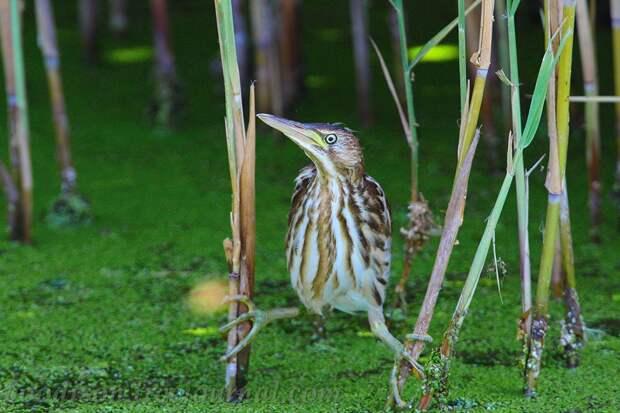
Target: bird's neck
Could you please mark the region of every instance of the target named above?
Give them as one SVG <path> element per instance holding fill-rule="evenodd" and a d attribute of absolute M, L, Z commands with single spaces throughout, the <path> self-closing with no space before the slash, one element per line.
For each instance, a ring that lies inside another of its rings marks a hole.
<path fill-rule="evenodd" d="M 332 170 L 325 168 L 317 167 L 317 176 L 321 184 L 327 186 L 331 183 L 338 182 L 343 182 L 355 187 L 362 183 L 364 175 L 364 171 L 363 167 L 349 168 L 340 168 Z"/>

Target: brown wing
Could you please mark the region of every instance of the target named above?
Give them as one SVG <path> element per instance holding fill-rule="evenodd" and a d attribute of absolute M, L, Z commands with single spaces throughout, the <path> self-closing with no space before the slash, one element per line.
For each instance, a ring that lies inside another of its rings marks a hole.
<path fill-rule="evenodd" d="M 291 208 L 288 217 L 288 230 L 285 242 L 287 253 L 287 258 L 288 268 L 291 268 L 292 261 L 294 250 L 292 241 L 294 235 L 303 219 L 303 212 L 302 210 L 304 201 L 308 193 L 309 188 L 316 175 L 316 168 L 312 164 L 301 169 L 295 180 L 295 187 L 291 202 Z"/>
<path fill-rule="evenodd" d="M 366 204 L 365 209 L 367 213 L 365 219 L 367 225 L 363 230 L 369 245 L 369 252 L 370 264 L 374 270 L 375 275 L 375 279 L 368 287 L 378 305 L 382 305 L 385 298 L 385 290 L 389 276 L 391 261 L 391 219 L 390 208 L 384 192 L 380 185 L 372 177 L 365 175 L 364 180 L 362 194 L 362 198 Z"/>
<path fill-rule="evenodd" d="M 383 233 L 388 237 L 391 237 L 391 210 L 384 192 L 378 182 L 368 175 L 364 175 L 364 182 L 363 197 L 367 204 L 367 209 L 370 214 L 376 217 L 380 226 L 377 230 Z"/>
<path fill-rule="evenodd" d="M 316 167 L 313 165 L 308 165 L 300 170 L 298 175 L 295 179 L 295 187 L 291 201 L 291 207 L 288 218 L 289 228 L 290 228 L 292 220 L 299 209 L 308 190 L 310 184 L 316 176 Z"/>

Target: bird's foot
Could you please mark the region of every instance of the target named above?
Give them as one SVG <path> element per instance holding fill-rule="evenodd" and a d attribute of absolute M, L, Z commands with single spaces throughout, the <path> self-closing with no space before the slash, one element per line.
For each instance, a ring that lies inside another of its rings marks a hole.
<path fill-rule="evenodd" d="M 408 363 L 411 367 L 411 370 L 418 380 L 423 381 L 425 378 L 424 367 L 416 360 L 411 355 L 407 350 L 407 346 L 405 344 L 395 355 L 395 360 L 390 377 L 390 386 L 391 388 L 389 400 L 391 400 L 395 407 L 399 409 L 406 409 L 411 407 L 413 403 L 408 403 L 403 400 L 400 393 L 399 377 L 400 369 L 404 362 Z M 408 344 L 414 341 L 432 342 L 432 337 L 425 334 L 407 334 L 405 343 Z"/>
<path fill-rule="evenodd" d="M 221 357 L 222 362 L 234 356 L 244 349 L 256 336 L 264 327 L 273 321 L 286 318 L 292 318 L 299 315 L 299 308 L 278 308 L 264 311 L 257 308 L 251 299 L 243 294 L 224 298 L 224 303 L 239 302 L 245 304 L 248 308 L 248 312 L 242 314 L 237 318 L 226 324 L 220 328 L 220 332 L 224 333 L 230 330 L 240 324 L 248 321 L 252 321 L 252 327 L 245 337 L 240 340 L 235 347 L 227 351 L 225 355 Z"/>

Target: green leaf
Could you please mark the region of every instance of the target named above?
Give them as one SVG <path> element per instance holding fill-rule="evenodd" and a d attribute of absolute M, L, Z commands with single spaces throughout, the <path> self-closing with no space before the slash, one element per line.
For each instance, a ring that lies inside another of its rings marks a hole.
<path fill-rule="evenodd" d="M 427 42 L 416 55 L 412 60 L 409 65 L 407 69 L 410 72 L 430 51 L 434 47 L 444 40 L 447 35 L 457 26 L 458 20 L 458 16 L 442 29 Z M 469 14 L 472 10 L 478 6 L 482 0 L 476 0 L 473 4 L 469 6 L 465 12 L 465 15 Z"/>
<path fill-rule="evenodd" d="M 553 55 L 552 49 L 548 47 L 543 58 L 539 71 L 525 127 L 521 138 L 519 142 L 519 149 L 523 150 L 530 145 L 535 135 L 541 120 L 548 89 L 548 85 L 555 68 L 558 58 L 561 54 L 568 38 L 572 33 L 568 32 L 562 39 L 558 48 L 557 55 Z"/>

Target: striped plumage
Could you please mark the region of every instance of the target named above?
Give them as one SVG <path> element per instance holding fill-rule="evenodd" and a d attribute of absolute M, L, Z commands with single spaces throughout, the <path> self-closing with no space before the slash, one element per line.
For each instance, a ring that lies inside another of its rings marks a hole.
<path fill-rule="evenodd" d="M 261 113 L 258 118 L 283 133 L 301 148 L 314 164 L 303 168 L 297 178 L 289 218 L 289 228 L 286 240 L 287 262 L 292 284 L 304 305 L 316 313 L 323 314 L 323 309 L 334 308 L 349 313 L 366 312 L 372 332 L 394 352 L 395 363 L 390 376 L 392 396 L 400 407 L 406 406 L 398 394 L 397 375 L 403 360 L 407 361 L 418 376 L 423 376 L 423 369 L 405 350 L 404 345 L 390 333 L 385 323 L 383 308 L 391 261 L 391 223 L 389 207 L 383 190 L 373 178 L 365 174 L 362 149 L 353 132 L 338 125 L 328 124 L 304 124 Z M 228 301 L 243 301 L 250 310 L 221 328 L 226 331 L 243 322 L 253 319 L 252 329 L 236 346 L 225 354 L 224 359 L 234 356 L 249 343 L 265 325 L 274 320 L 297 315 L 296 309 L 275 309 L 261 312 L 246 296 L 232 296 Z M 427 337 L 408 337 L 417 340 L 427 340 Z"/>
<path fill-rule="evenodd" d="M 287 262 L 292 284 L 305 306 L 317 313 L 321 313 L 325 308 L 330 307 L 350 313 L 379 308 L 383 305 L 390 267 L 391 227 L 389 208 L 383 191 L 377 181 L 363 173 L 363 165 L 361 161 L 355 173 L 332 176 L 313 165 L 303 168 L 297 178 L 289 218 L 289 228 L 286 240 Z M 341 134 L 350 132 L 342 129 Z"/>

